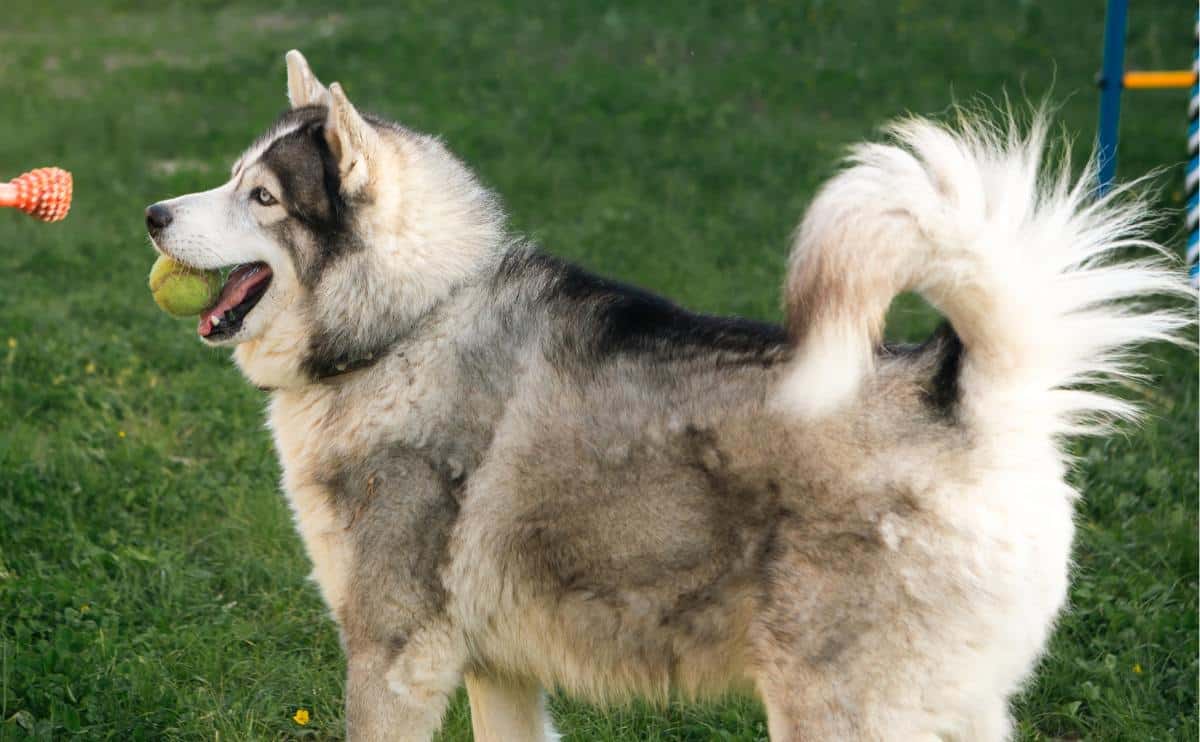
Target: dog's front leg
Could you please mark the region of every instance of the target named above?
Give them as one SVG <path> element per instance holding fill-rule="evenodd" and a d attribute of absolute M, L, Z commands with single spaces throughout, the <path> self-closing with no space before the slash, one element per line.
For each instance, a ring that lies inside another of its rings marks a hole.
<path fill-rule="evenodd" d="M 465 654 L 461 641 L 455 641 L 449 631 L 425 629 L 416 634 L 401 648 L 393 642 L 369 642 L 347 647 L 348 671 L 346 694 L 347 739 L 351 742 L 428 742 L 439 728 L 449 697 L 461 682 Z"/>
<path fill-rule="evenodd" d="M 545 708 L 544 694 L 540 686 L 534 683 L 502 679 L 479 673 L 468 673 L 465 678 L 470 705 L 473 734 L 475 742 L 553 742 L 560 739 Z"/>

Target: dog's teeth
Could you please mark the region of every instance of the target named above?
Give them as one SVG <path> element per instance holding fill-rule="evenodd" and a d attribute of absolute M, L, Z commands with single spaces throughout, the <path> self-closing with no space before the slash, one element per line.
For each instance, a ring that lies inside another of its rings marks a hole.
<path fill-rule="evenodd" d="M 211 319 L 211 325 L 216 326 L 220 324 L 220 317 L 217 315 L 213 315 Z"/>
<path fill-rule="evenodd" d="M 340 372 L 340 371 L 344 371 L 347 367 L 346 363 L 335 364 L 335 369 Z"/>

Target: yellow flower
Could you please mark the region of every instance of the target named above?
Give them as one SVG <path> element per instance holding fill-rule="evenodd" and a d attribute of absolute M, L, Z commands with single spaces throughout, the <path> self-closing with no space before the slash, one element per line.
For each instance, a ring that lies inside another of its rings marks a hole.
<path fill-rule="evenodd" d="M 8 337 L 7 344 L 9 349 L 15 349 L 18 344 L 17 340 L 13 337 Z"/>
<path fill-rule="evenodd" d="M 309 713 L 305 708 L 299 708 L 291 719 L 300 725 L 306 725 L 309 721 L 310 718 Z"/>
<path fill-rule="evenodd" d="M 126 435 L 125 431 L 119 429 L 118 433 L 118 437 L 122 439 L 123 439 L 127 436 Z"/>
<path fill-rule="evenodd" d="M 95 363 L 89 361 L 84 369 L 87 374 L 93 374 L 96 369 Z"/>
<path fill-rule="evenodd" d="M 1143 671 L 1141 665 L 1136 662 L 1133 666 L 1132 671 L 1136 674 L 1142 674 Z"/>

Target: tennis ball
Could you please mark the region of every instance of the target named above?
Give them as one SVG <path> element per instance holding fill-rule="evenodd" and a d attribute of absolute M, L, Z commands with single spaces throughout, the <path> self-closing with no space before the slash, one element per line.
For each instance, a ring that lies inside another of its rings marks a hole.
<path fill-rule="evenodd" d="M 177 317 L 197 316 L 216 301 L 221 288 L 221 276 L 217 271 L 196 269 L 185 265 L 163 255 L 156 260 L 149 275 L 149 287 L 158 306 L 167 313 Z"/>

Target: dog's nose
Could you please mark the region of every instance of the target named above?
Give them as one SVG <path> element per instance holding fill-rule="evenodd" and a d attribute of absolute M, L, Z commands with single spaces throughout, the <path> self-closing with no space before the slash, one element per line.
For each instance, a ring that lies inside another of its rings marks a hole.
<path fill-rule="evenodd" d="M 146 222 L 148 230 L 153 234 L 164 229 L 171 224 L 173 218 L 170 209 L 160 203 L 157 203 L 150 206 L 146 209 Z"/>

